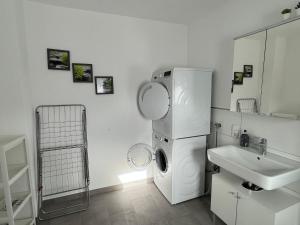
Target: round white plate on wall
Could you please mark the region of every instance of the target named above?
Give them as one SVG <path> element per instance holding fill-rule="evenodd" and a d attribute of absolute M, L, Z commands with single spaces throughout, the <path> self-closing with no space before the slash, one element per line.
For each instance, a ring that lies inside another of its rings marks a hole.
<path fill-rule="evenodd" d="M 167 113 L 169 109 L 169 95 L 167 90 L 162 84 L 155 82 L 149 82 L 145 84 L 144 84 L 140 90 L 139 93 L 138 100 L 139 108 L 141 112 L 146 119 L 153 120 L 158 120 L 165 116 Z"/>

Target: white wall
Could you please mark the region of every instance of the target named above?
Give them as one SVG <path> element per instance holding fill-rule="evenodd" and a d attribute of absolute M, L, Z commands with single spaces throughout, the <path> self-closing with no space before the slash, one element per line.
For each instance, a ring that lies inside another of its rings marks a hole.
<path fill-rule="evenodd" d="M 30 94 L 30 88 L 27 56 L 25 30 L 23 12 L 23 1 L 15 0 L 2 0 L 0 3 L 0 25 L 1 29 L 0 42 L 0 104 L 0 135 L 25 135 L 27 139 L 28 152 L 32 157 L 28 159 L 32 169 L 31 171 L 34 175 L 34 156 L 35 152 L 33 146 L 33 133 Z"/>
<path fill-rule="evenodd" d="M 4 0 L 0 2 L 0 25 L 1 29 L 0 42 L 0 56 L 1 68 L 0 73 L 1 77 L 0 88 L 0 125 L 0 134 L 27 134 L 27 111 L 29 103 L 28 98 L 28 83 L 24 81 L 28 75 L 25 66 L 24 59 L 23 44 L 19 38 L 22 34 L 22 29 L 24 29 L 19 19 L 19 14 L 22 13 L 22 7 L 20 11 L 19 1 Z"/>
<path fill-rule="evenodd" d="M 190 66 L 210 66 L 215 68 L 213 87 L 213 106 L 216 107 L 229 109 L 230 105 L 230 94 L 233 59 L 233 38 L 256 29 L 272 24 L 281 20 L 280 13 L 281 9 L 292 6 L 297 1 L 289 0 L 272 0 L 261 1 L 256 0 L 252 1 L 234 1 L 234 3 L 229 3 L 224 7 L 215 11 L 209 16 L 193 23 L 189 26 L 188 49 L 188 61 Z M 300 158 L 300 121 L 296 121 L 274 118 L 246 115 L 241 116 L 240 114 L 221 110 L 213 110 L 213 120 L 222 122 L 221 136 L 220 137 L 221 144 L 228 144 L 237 141 L 232 138 L 232 126 L 237 125 L 250 131 L 248 133 L 267 138 L 269 147 L 290 155 L 292 157 Z M 300 183 L 292 186 L 292 189 L 300 193 Z"/>
<path fill-rule="evenodd" d="M 33 105 L 50 104 L 81 103 L 87 105 L 88 136 L 91 185 L 92 189 L 115 185 L 120 183 L 119 175 L 134 172 L 127 164 L 127 150 L 134 144 L 140 142 L 151 144 L 151 122 L 142 118 L 138 111 L 136 102 L 138 89 L 143 82 L 150 79 L 152 72 L 161 66 L 172 65 L 187 65 L 187 26 L 133 18 L 46 5 L 33 2 L 26 2 L 25 8 L 26 26 L 28 45 L 32 99 Z M 95 95 L 94 84 L 72 83 L 72 72 L 47 70 L 46 48 L 54 48 L 71 50 L 71 62 L 92 63 L 94 70 L 94 76 L 105 75 L 113 75 L 115 94 L 103 96 Z"/>

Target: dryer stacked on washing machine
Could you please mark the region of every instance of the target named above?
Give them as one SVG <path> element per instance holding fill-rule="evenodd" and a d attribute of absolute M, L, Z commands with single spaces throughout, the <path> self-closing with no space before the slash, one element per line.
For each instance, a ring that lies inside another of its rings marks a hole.
<path fill-rule="evenodd" d="M 141 113 L 148 119 L 152 119 L 153 131 L 153 149 L 155 153 L 156 164 L 154 167 L 154 181 L 157 186 L 169 201 L 170 203 L 174 204 L 200 196 L 204 193 L 206 137 L 210 131 L 211 93 L 212 69 L 178 68 L 170 68 L 172 69 L 160 70 L 154 73 L 150 82 L 144 85 L 141 89 L 139 95 L 139 105 Z"/>
<path fill-rule="evenodd" d="M 208 69 L 180 68 L 171 68 L 173 69 L 162 70 L 155 72 L 152 77 L 151 82 L 147 83 L 141 88 L 139 98 L 139 106 L 144 117 L 153 121 L 153 130 L 172 139 L 187 138 L 195 136 L 205 135 L 209 134 L 210 130 L 211 95 L 212 70 Z"/>

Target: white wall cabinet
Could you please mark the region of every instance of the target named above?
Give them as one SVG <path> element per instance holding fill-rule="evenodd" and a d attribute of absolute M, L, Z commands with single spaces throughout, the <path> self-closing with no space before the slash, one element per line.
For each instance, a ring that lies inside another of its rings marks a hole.
<path fill-rule="evenodd" d="M 300 223 L 299 213 L 300 205 L 300 199 L 295 196 L 280 189 L 269 191 L 262 190 L 257 192 L 249 191 L 242 186 L 243 180 L 240 178 L 226 172 L 221 172 L 223 173 L 213 175 L 212 182 L 211 210 L 228 225 L 299 225 Z"/>
<path fill-rule="evenodd" d="M 300 119 L 300 102 L 298 97 L 300 93 L 299 84 L 300 79 L 299 72 L 299 67 L 300 47 L 299 43 L 300 33 L 300 19 L 296 18 L 288 22 L 284 22 L 270 27 L 258 32 L 235 39 L 234 49 L 233 78 L 233 84 L 231 98 L 231 111 L 235 111 L 249 113 L 256 113 L 264 115 L 294 119 Z"/>

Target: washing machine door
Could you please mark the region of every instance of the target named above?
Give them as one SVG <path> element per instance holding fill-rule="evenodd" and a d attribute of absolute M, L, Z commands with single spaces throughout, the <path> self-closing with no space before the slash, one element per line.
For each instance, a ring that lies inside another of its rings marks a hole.
<path fill-rule="evenodd" d="M 162 173 L 166 173 L 168 170 L 168 160 L 165 152 L 162 148 L 158 148 L 154 151 L 152 147 L 146 144 L 140 143 L 134 145 L 128 150 L 127 157 L 127 161 L 130 167 L 131 167 L 135 169 L 142 170 L 146 168 L 150 165 L 153 160 L 154 162 L 155 160 L 157 169 Z"/>
<path fill-rule="evenodd" d="M 140 90 L 139 93 L 138 100 L 139 108 L 141 112 L 146 119 L 153 120 L 158 120 L 164 117 L 167 113 L 169 109 L 170 104 L 170 100 L 169 95 L 167 90 L 162 84 L 155 82 L 149 82 L 145 84 L 144 84 Z"/>
<path fill-rule="evenodd" d="M 153 151 L 152 147 L 149 145 L 141 143 L 139 143 L 134 145 L 128 150 L 127 157 L 127 161 L 130 167 L 140 170 L 144 169 L 149 166 L 154 158 Z"/>

